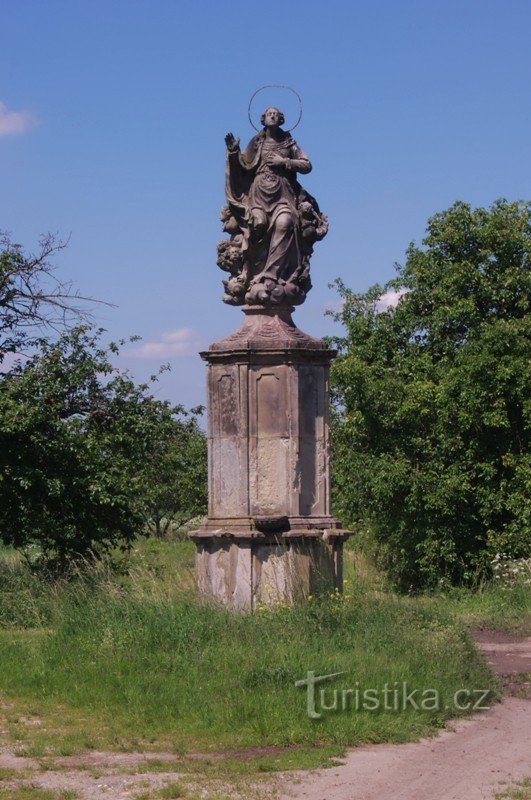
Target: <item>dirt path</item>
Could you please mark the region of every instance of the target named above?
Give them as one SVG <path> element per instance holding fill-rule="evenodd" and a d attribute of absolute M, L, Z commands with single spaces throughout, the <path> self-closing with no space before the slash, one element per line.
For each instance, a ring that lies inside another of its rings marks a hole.
<path fill-rule="evenodd" d="M 531 671 L 531 638 L 518 639 L 498 633 L 479 631 L 475 634 L 476 642 L 493 668 L 502 678 L 505 688 L 504 702 L 468 720 L 460 720 L 434 738 L 406 745 L 379 745 L 359 747 L 349 751 L 344 765 L 325 771 L 297 776 L 298 782 L 287 786 L 280 800 L 398 800 L 487 800 L 503 789 L 503 782 L 512 783 L 531 776 L 531 712 L 530 685 L 516 679 L 516 675 Z"/>

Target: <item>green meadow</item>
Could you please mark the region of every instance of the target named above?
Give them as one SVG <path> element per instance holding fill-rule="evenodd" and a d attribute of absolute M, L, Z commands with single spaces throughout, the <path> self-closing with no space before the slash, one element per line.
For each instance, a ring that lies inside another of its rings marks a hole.
<path fill-rule="evenodd" d="M 457 690 L 487 689 L 489 704 L 500 699 L 499 685 L 472 644 L 469 626 L 491 625 L 511 630 L 522 629 L 531 612 L 528 587 L 503 588 L 488 584 L 474 593 L 462 591 L 445 596 L 402 597 L 388 590 L 382 577 L 353 548 L 347 551 L 344 595 L 313 598 L 302 607 L 236 615 L 200 602 L 193 590 L 193 545 L 186 541 L 164 542 L 148 538 L 137 543 L 129 558 L 101 564 L 87 564 L 74 576 L 56 582 L 32 572 L 13 551 L 2 551 L 0 601 L 0 688 L 3 742 L 18 753 L 41 757 L 72 754 L 92 749 L 169 750 L 182 757 L 197 752 L 272 746 L 300 748 L 301 756 L 318 745 L 338 754 L 343 746 L 371 742 L 406 742 L 434 732 L 449 717 L 468 712 L 454 708 L 451 701 Z M 322 713 L 319 719 L 308 718 L 306 689 L 294 686 L 310 671 L 320 676 L 342 671 L 342 678 L 323 684 L 325 705 L 333 705 L 334 687 L 383 690 L 383 686 L 435 691 L 440 698 L 438 708 L 353 708 L 351 703 Z"/>

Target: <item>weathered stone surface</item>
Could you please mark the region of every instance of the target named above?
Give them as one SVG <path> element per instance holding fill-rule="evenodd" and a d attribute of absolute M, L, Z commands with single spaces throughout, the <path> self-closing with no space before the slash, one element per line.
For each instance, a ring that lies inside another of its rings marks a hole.
<path fill-rule="evenodd" d="M 224 604 L 236 611 L 248 611 L 261 607 L 273 607 L 285 604 L 294 604 L 320 592 L 342 587 L 342 548 L 344 532 L 327 538 L 320 535 L 292 537 L 282 535 L 274 537 L 255 534 L 249 538 L 226 536 L 194 536 L 197 545 L 196 558 L 196 568 L 199 589 L 203 596 Z"/>
<path fill-rule="evenodd" d="M 191 534 L 197 544 L 197 566 L 200 591 L 236 609 L 252 608 L 258 603 L 295 602 L 296 598 L 313 593 L 319 584 L 341 588 L 341 546 L 347 533 L 330 513 L 328 445 L 328 367 L 335 353 L 320 340 L 308 336 L 294 326 L 289 309 L 268 310 L 248 308 L 243 325 L 230 336 L 211 345 L 209 351 L 201 354 L 208 366 L 209 452 L 209 514 L 204 526 Z"/>
<path fill-rule="evenodd" d="M 209 447 L 210 462 L 209 519 L 244 518 L 285 516 L 323 519 L 329 515 L 328 476 L 328 427 L 327 408 L 329 363 L 333 353 L 320 341 L 304 335 L 284 318 L 280 326 L 272 313 L 271 323 L 281 330 L 282 340 L 264 336 L 264 317 L 250 313 L 250 324 L 242 326 L 244 332 L 214 344 L 203 357 L 208 363 Z"/>
<path fill-rule="evenodd" d="M 224 604 L 235 610 L 248 610 L 252 608 L 251 598 L 252 594 L 251 587 L 252 583 L 251 562 L 251 542 L 240 542 L 236 545 L 228 539 L 217 537 L 209 537 L 197 543 L 196 558 L 196 567 L 198 587 L 201 594 Z"/>
<path fill-rule="evenodd" d="M 334 351 L 330 351 L 324 341 L 310 336 L 296 327 L 292 319 L 292 308 L 266 309 L 254 306 L 248 306 L 243 308 L 245 316 L 244 321 L 238 329 L 228 336 L 211 344 L 208 355 L 203 353 L 203 358 L 212 360 L 214 352 L 222 352 L 226 358 L 230 352 L 236 354 L 243 350 L 274 351 L 282 351 L 287 349 L 304 351 L 311 350 L 326 351 L 328 363 Z M 302 352 L 298 355 L 302 357 Z"/>

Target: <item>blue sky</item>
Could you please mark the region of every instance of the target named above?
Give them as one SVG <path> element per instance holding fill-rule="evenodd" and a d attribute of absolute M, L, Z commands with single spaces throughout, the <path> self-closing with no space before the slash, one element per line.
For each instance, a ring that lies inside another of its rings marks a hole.
<path fill-rule="evenodd" d="M 301 180 L 330 218 L 330 233 L 316 248 L 312 262 L 313 290 L 294 318 L 299 326 L 315 336 L 333 332 L 334 324 L 322 312 L 337 299 L 328 285 L 337 275 L 357 291 L 392 278 L 409 242 L 422 239 L 427 217 L 458 199 L 487 206 L 497 198 L 530 199 L 531 159 L 531 4 L 528 0 L 496 2 L 422 0 L 268 2 L 157 0 L 4 0 L 1 8 L 0 103 L 0 226 L 31 250 L 42 232 L 53 231 L 71 239 L 68 249 L 56 260 L 63 278 L 74 280 L 79 291 L 116 304 L 116 308 L 97 308 L 97 321 L 115 338 L 139 333 L 144 339 L 120 360 L 141 380 L 169 360 L 173 371 L 164 375 L 155 393 L 189 405 L 204 401 L 204 367 L 196 352 L 240 325 L 241 311 L 221 303 L 221 272 L 215 264 L 215 246 L 221 235 L 218 217 L 224 198 L 224 134 L 232 130 L 245 144 L 253 133 L 247 118 L 247 103 L 255 88 L 268 83 L 289 83 L 302 94 L 304 117 L 294 136 L 313 162 L 313 172 Z M 290 97 L 279 92 L 275 102 L 292 118 L 295 111 Z"/>

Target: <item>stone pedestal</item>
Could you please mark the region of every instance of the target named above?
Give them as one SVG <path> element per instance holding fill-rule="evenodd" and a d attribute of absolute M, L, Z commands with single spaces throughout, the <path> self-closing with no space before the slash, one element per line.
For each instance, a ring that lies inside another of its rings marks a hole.
<path fill-rule="evenodd" d="M 329 511 L 328 417 L 328 377 L 330 361 L 336 355 L 323 341 L 310 337 L 294 326 L 289 308 L 270 309 L 246 307 L 244 324 L 233 334 L 213 344 L 201 356 L 208 363 L 209 501 L 208 519 L 200 529 L 189 534 L 197 546 L 196 563 L 199 592 L 237 610 L 250 610 L 262 604 L 292 603 L 310 594 L 342 587 L 342 545 L 347 533 Z"/>

